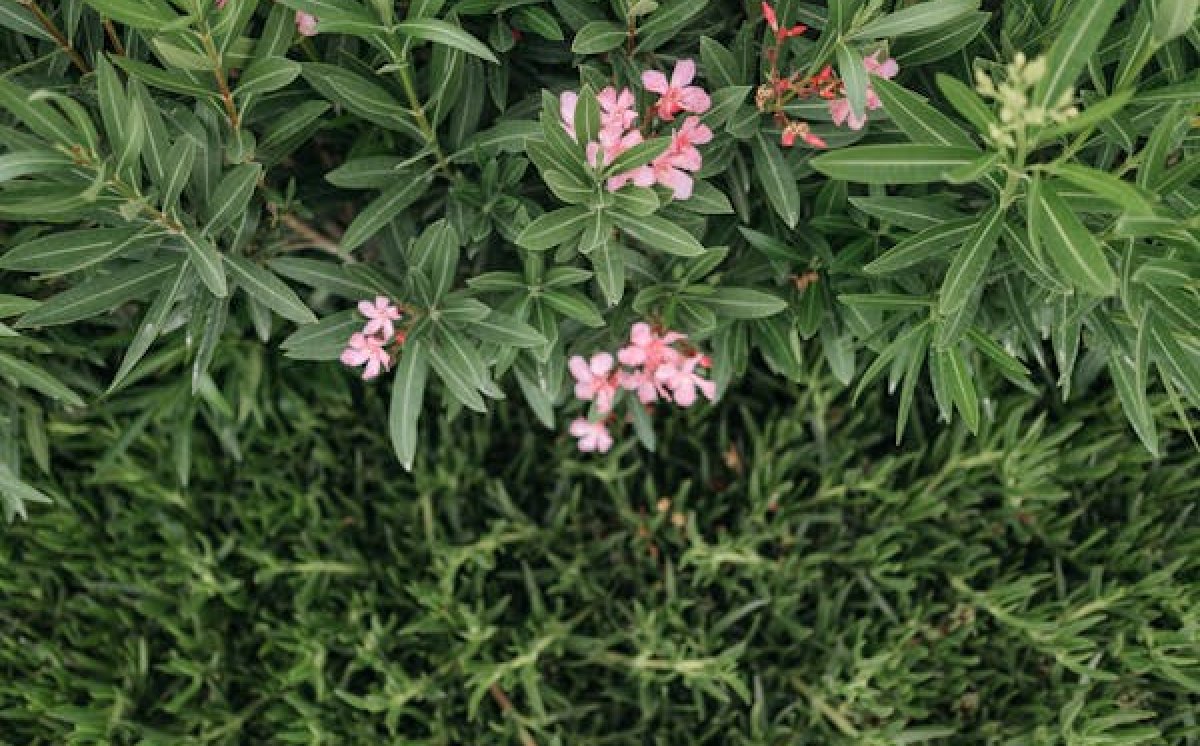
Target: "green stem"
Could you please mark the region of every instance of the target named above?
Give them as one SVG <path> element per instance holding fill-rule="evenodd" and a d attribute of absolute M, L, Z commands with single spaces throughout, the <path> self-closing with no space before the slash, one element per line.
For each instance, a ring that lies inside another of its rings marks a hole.
<path fill-rule="evenodd" d="M 437 162 L 438 169 L 442 171 L 446 177 L 452 180 L 457 180 L 457 175 L 451 166 L 438 140 L 436 132 L 426 116 L 424 107 L 419 98 L 407 61 L 396 59 L 397 55 L 393 51 L 392 56 L 401 84 L 417 125 L 426 141 L 426 145 L 434 155 Z"/>
<path fill-rule="evenodd" d="M 218 86 L 224 108 L 232 129 L 237 130 L 240 126 L 240 117 L 236 108 L 224 69 L 222 57 L 214 45 L 209 30 L 205 28 L 200 37 L 206 53 L 213 66 L 213 73 Z"/>

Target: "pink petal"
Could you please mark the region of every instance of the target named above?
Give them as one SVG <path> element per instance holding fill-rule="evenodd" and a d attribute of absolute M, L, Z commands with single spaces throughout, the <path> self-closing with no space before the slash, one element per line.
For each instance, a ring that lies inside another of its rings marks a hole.
<path fill-rule="evenodd" d="M 682 88 L 689 85 L 694 78 L 696 69 L 695 62 L 691 59 L 683 59 L 678 61 L 674 69 L 671 80 L 671 86 L 677 88 Z"/>
<path fill-rule="evenodd" d="M 687 380 L 685 383 L 673 388 L 674 397 L 675 403 L 682 407 L 687 408 L 694 404 L 696 399 L 696 389 L 691 380 Z"/>
<path fill-rule="evenodd" d="M 661 94 L 665 94 L 669 87 L 668 81 L 663 73 L 656 71 L 644 71 L 642 77 L 643 86 L 649 91 Z"/>
<path fill-rule="evenodd" d="M 837 99 L 829 101 L 829 109 L 834 124 L 840 126 L 846 121 L 850 113 L 850 108 L 848 100 L 844 99 Z"/>
<path fill-rule="evenodd" d="M 680 101 L 684 109 L 697 114 L 701 114 L 707 111 L 711 106 L 711 100 L 709 96 L 703 89 L 695 86 L 684 88 L 680 96 Z"/>
<path fill-rule="evenodd" d="M 673 168 L 669 168 L 659 172 L 659 183 L 673 190 L 674 199 L 683 200 L 690 198 L 693 186 L 693 180 L 686 172 Z"/>
<path fill-rule="evenodd" d="M 577 418 L 570 423 L 569 432 L 572 436 L 578 437 L 582 437 L 590 431 L 590 423 L 585 418 Z"/>
<path fill-rule="evenodd" d="M 599 377 L 606 375 L 613 368 L 614 362 L 613 356 L 609 353 L 604 352 L 593 355 L 590 364 L 590 371 L 594 376 Z"/>
<path fill-rule="evenodd" d="M 694 381 L 704 395 L 709 401 L 714 401 L 716 396 L 716 387 L 715 382 L 703 379 L 698 379 Z"/>
<path fill-rule="evenodd" d="M 568 362 L 568 367 L 571 373 L 576 380 L 581 382 L 590 381 L 592 376 L 588 363 L 582 356 L 577 355 L 571 357 Z"/>
<path fill-rule="evenodd" d="M 642 322 L 637 322 L 631 328 L 631 334 L 630 338 L 632 343 L 640 347 L 644 347 L 654 341 L 655 336 L 649 324 Z"/>

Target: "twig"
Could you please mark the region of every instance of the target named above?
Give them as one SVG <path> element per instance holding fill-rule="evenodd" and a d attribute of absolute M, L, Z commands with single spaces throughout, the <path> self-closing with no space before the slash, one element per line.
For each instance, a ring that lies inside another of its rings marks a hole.
<path fill-rule="evenodd" d="M 43 12 L 34 0 L 18 0 L 21 4 L 28 8 L 45 30 L 52 36 L 55 41 L 66 53 L 74 64 L 84 75 L 91 72 L 90 68 L 82 57 L 74 48 L 52 19 Z"/>
<path fill-rule="evenodd" d="M 126 56 L 126 51 L 117 33 L 115 28 L 110 20 L 106 18 L 102 21 L 107 35 L 114 48 L 114 52 L 120 56 Z"/>
<path fill-rule="evenodd" d="M 514 708 L 511 702 L 499 684 L 493 683 L 489 690 L 492 697 L 496 702 L 500 708 L 502 713 L 507 717 L 511 717 Z M 518 736 L 523 746 L 537 746 L 536 742 L 520 723 L 516 723 L 518 731 Z"/>
<path fill-rule="evenodd" d="M 338 244 L 301 220 L 291 213 L 283 213 L 279 219 L 284 225 L 294 233 L 307 241 L 309 246 L 331 254 L 349 263 L 353 263 L 355 259 L 344 253 Z"/>
<path fill-rule="evenodd" d="M 213 67 L 212 71 L 218 87 L 224 108 L 232 129 L 237 130 L 240 126 L 240 117 L 236 108 L 223 66 L 223 57 L 217 50 L 207 29 L 200 36 L 203 45 Z"/>

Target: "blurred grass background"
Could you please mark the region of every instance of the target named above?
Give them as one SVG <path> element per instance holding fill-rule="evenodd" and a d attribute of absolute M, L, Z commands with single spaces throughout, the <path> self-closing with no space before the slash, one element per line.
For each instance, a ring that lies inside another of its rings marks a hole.
<path fill-rule="evenodd" d="M 579 456 L 566 434 L 544 431 L 521 406 L 500 406 L 491 416 L 425 417 L 422 451 L 411 477 L 397 467 L 386 438 L 386 387 L 363 387 L 339 370 L 259 357 L 250 346 L 216 364 L 223 396 L 181 408 L 151 383 L 140 411 L 93 410 L 85 419 L 49 416 L 47 472 L 29 479 L 57 500 L 0 532 L 0 743 L 6 744 L 694 744 L 1200 744 L 1200 457 L 1187 437 L 1176 437 L 1155 462 L 1131 434 L 1114 394 L 1104 389 L 1081 392 L 1073 403 L 1033 402 L 1024 394 L 986 403 L 999 417 L 978 439 L 935 422 L 932 402 L 918 401 L 917 427 L 899 448 L 893 444 L 895 400 L 871 392 L 857 404 L 821 372 L 799 387 L 755 375 L 715 407 L 658 417 L 659 452 L 646 453 L 629 436 L 608 457 Z"/>

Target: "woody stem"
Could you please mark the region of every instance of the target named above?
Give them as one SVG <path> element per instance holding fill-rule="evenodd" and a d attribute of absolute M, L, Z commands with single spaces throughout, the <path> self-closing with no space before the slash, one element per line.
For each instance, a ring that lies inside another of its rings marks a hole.
<path fill-rule="evenodd" d="M 45 14 L 33 0 L 20 0 L 21 4 L 25 5 L 35 17 L 39 23 L 63 50 L 81 73 L 86 74 L 90 72 L 90 68 L 80 54 L 75 50 L 70 42 L 50 17 Z"/>

